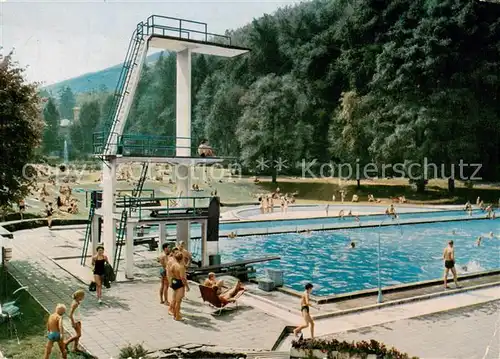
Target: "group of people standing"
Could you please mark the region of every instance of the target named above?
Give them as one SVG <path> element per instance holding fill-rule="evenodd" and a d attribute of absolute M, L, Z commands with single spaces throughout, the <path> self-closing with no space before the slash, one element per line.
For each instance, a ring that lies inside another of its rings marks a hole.
<path fill-rule="evenodd" d="M 258 199 L 260 207 L 261 214 L 270 213 L 274 212 L 275 203 L 279 203 L 280 207 L 281 213 L 287 213 L 289 204 L 295 203 L 295 197 L 296 193 L 290 194 L 286 193 L 282 195 L 278 186 L 275 191 L 264 195 L 260 195 Z"/>

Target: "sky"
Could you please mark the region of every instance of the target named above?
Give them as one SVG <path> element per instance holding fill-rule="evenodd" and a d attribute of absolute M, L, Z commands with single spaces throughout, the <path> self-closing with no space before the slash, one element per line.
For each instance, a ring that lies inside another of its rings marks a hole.
<path fill-rule="evenodd" d="M 153 14 L 194 20 L 208 23 L 208 32 L 222 34 L 228 29 L 234 29 L 246 24 L 266 13 L 271 13 L 280 7 L 301 2 L 300 0 L 284 0 L 280 1 L 262 0 L 228 0 L 222 1 L 192 0 L 176 1 L 167 0 L 154 2 L 150 1 L 47 1 L 35 0 L 30 1 L 0 0 L 0 44 L 4 55 L 14 48 L 15 58 L 26 70 L 27 80 L 41 82 L 45 86 L 86 73 L 97 71 L 121 63 L 124 59 L 132 33 L 137 23 L 146 19 Z"/>

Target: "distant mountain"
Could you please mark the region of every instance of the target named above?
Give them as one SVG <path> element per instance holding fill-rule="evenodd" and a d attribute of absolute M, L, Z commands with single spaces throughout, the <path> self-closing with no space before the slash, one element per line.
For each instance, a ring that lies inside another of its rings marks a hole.
<path fill-rule="evenodd" d="M 52 95 L 57 95 L 61 89 L 69 86 L 75 94 L 85 93 L 95 91 L 113 91 L 116 86 L 123 64 L 119 64 L 96 72 L 86 74 L 47 86 L 42 89 L 52 93 Z M 146 63 L 155 63 L 160 57 L 163 52 L 160 52 L 149 55 L 146 59 Z"/>

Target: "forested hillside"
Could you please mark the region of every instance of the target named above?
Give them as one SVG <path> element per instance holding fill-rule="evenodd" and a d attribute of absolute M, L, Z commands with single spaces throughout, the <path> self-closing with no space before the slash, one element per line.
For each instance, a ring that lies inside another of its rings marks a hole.
<path fill-rule="evenodd" d="M 100 92 L 113 91 L 120 75 L 122 64 L 113 66 L 100 71 L 84 74 L 80 76 L 56 83 L 56 84 L 46 86 L 42 89 L 50 93 L 56 94 L 68 87 L 76 94 L 79 94 L 91 92 Z M 148 56 L 146 60 L 149 63 L 154 63 L 161 55 L 160 51 Z"/>
<path fill-rule="evenodd" d="M 394 163 L 408 161 L 450 164 L 459 162 L 483 164 L 482 176 L 488 180 L 500 176 L 500 101 L 500 5 L 468 0 L 318 0 L 294 7 L 281 9 L 271 16 L 267 15 L 238 30 L 231 32 L 235 44 L 253 49 L 251 53 L 232 60 L 201 56 L 193 57 L 193 143 L 197 144 L 200 138 L 207 138 L 219 154 L 237 156 L 250 168 L 254 168 L 258 158 L 286 159 L 288 163 L 316 159 L 320 162 Z M 144 71 L 128 123 L 127 132 L 161 135 L 175 135 L 175 55 L 165 55 Z"/>

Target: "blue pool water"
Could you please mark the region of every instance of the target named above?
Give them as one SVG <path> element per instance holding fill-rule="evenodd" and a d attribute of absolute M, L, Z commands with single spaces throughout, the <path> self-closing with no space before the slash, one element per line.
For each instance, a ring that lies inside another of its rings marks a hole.
<path fill-rule="evenodd" d="M 327 227 L 330 225 L 355 223 L 355 217 L 345 217 L 342 221 L 337 217 L 332 217 L 305 219 L 301 219 L 270 221 L 222 223 L 220 225 L 220 231 L 236 231 L 239 229 L 248 229 L 253 228 L 257 229 L 268 228 L 289 227 L 317 225 Z M 441 218 L 458 216 L 457 217 L 469 218 L 469 215 L 463 210 L 448 210 L 444 211 L 421 212 L 409 213 L 399 213 L 399 220 L 412 219 L 433 219 L 438 220 Z M 382 214 L 380 215 L 361 215 L 359 216 L 361 223 L 368 221 L 375 221 L 379 223 L 387 219 L 387 215 Z M 473 213 L 473 217 L 485 217 L 485 212 L 476 209 Z"/>
<path fill-rule="evenodd" d="M 470 273 L 491 269 L 500 268 L 500 219 L 456 222 L 447 222 L 374 228 L 360 228 L 345 230 L 312 232 L 308 234 L 297 234 L 293 233 L 259 236 L 239 237 L 235 239 L 221 239 L 219 246 L 223 262 L 274 255 L 281 255 L 281 260 L 256 266 L 261 275 L 266 268 L 279 268 L 283 270 L 286 285 L 297 290 L 303 290 L 303 285 L 310 281 L 315 285 L 313 294 L 320 295 L 338 294 L 377 287 L 377 253 L 379 232 L 381 237 L 381 270 L 382 286 L 392 285 L 441 278 L 443 273 L 442 251 L 449 240 L 454 240 L 458 271 Z M 478 236 L 483 236 L 482 245 L 478 248 L 475 244 Z M 348 248 L 351 240 L 356 242 L 356 249 Z M 490 231 L 494 233 L 495 237 L 489 238 Z"/>

